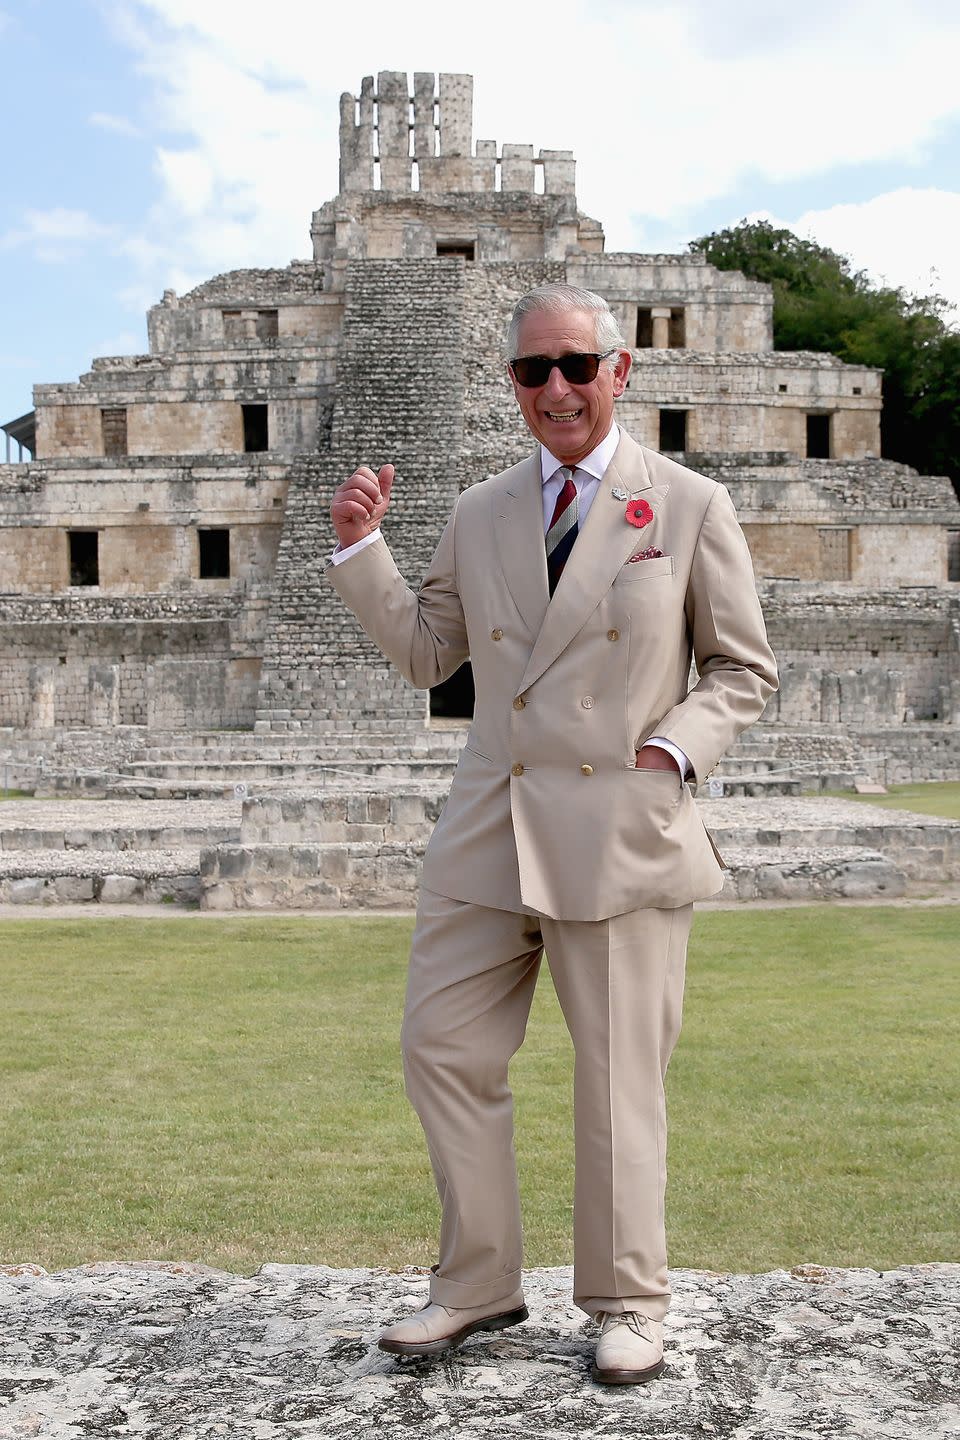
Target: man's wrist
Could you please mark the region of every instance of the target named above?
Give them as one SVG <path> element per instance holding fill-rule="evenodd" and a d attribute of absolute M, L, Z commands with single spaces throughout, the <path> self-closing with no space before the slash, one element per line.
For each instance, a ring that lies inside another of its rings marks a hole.
<path fill-rule="evenodd" d="M 341 564 L 381 537 L 379 528 L 344 548 L 338 540 L 330 558 L 333 565 Z"/>
<path fill-rule="evenodd" d="M 638 753 L 638 760 L 644 749 L 650 748 L 666 753 L 673 761 L 680 775 L 685 779 L 691 774 L 693 769 L 688 758 L 683 750 L 673 742 L 657 735 L 646 740 Z"/>

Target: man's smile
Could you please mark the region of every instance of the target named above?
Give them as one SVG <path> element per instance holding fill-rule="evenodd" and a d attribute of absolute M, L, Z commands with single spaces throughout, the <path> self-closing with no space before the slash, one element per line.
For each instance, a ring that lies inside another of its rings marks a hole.
<path fill-rule="evenodd" d="M 551 421 L 557 423 L 568 423 L 577 419 L 582 415 L 583 411 L 581 407 L 581 409 L 563 411 L 548 411 L 544 412 L 547 418 Z"/>

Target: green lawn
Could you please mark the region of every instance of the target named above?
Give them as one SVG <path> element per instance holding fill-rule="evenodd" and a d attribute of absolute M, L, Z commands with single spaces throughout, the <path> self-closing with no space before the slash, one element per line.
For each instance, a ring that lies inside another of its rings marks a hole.
<path fill-rule="evenodd" d="M 0 922 L 0 1262 L 33 1259 L 51 1269 L 100 1258 L 183 1258 L 246 1271 L 268 1260 L 343 1265 L 428 1263 L 434 1258 L 435 1200 L 419 1130 L 402 1094 L 397 1042 L 409 919 L 183 919 Z M 807 1261 L 886 1267 L 903 1262 L 959 1259 L 955 1181 L 960 1170 L 960 1059 L 958 909 L 814 908 L 703 913 L 694 927 L 684 1031 L 669 1076 L 671 1137 L 668 1219 L 673 1265 L 755 1270 Z M 514 1067 L 529 1264 L 569 1262 L 571 1198 L 570 1049 L 550 983 L 541 983 L 526 1045 Z"/>
<path fill-rule="evenodd" d="M 887 808 L 901 809 L 946 818 L 960 820 L 960 782 L 921 782 L 891 786 L 886 795 L 860 795 L 848 790 L 834 790 L 825 793 Z"/>

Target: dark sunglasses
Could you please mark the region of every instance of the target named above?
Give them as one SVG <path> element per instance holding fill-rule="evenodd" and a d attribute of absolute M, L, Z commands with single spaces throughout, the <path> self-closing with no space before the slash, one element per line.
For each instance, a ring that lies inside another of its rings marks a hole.
<path fill-rule="evenodd" d="M 587 384 L 596 379 L 601 361 L 616 353 L 615 348 L 602 353 L 570 353 L 557 357 L 538 355 L 518 357 L 510 362 L 510 367 L 519 385 L 524 388 L 535 388 L 546 384 L 553 368 L 557 366 L 567 383 L 578 385 Z"/>

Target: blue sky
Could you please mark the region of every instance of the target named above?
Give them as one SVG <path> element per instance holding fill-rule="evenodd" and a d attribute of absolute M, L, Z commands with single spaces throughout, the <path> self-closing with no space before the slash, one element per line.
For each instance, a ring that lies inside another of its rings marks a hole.
<path fill-rule="evenodd" d="M 368 4 L 334 9 L 308 0 L 52 0 L 0 0 L 2 195 L 0 199 L 0 421 L 30 409 L 32 383 L 73 380 L 97 354 L 138 353 L 146 348 L 144 311 L 168 286 L 182 292 L 213 273 L 242 265 L 280 265 L 309 254 L 309 213 L 336 192 L 338 96 L 381 68 L 468 71 L 475 76 L 475 137 L 575 150 L 581 208 L 605 224 L 608 250 L 680 250 L 692 236 L 764 214 L 849 254 L 859 268 L 915 291 L 938 290 L 960 305 L 960 8 L 954 0 L 805 0 L 630 0 L 561 0 L 542 8 L 489 0 L 483 6 Z"/>

